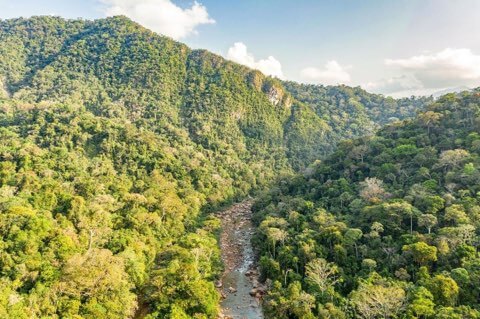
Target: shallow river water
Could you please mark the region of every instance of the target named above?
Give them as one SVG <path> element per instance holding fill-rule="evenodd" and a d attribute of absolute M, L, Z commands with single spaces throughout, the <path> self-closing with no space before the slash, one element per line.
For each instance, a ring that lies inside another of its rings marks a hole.
<path fill-rule="evenodd" d="M 222 279 L 221 293 L 225 297 L 221 302 L 222 314 L 221 318 L 246 319 L 262 319 L 264 318 L 259 300 L 255 297 L 251 296 L 250 293 L 254 288 L 255 276 L 248 276 L 246 275 L 254 269 L 254 254 L 251 243 L 251 239 L 253 234 L 253 227 L 251 221 L 251 201 L 247 201 L 235 205 L 220 214 L 222 222 L 222 233 L 220 242 L 222 250 L 222 259 L 225 265 L 225 272 Z"/>

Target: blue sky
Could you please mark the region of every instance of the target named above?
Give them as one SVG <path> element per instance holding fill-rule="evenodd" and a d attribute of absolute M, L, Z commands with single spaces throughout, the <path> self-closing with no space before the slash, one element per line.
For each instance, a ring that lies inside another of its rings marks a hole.
<path fill-rule="evenodd" d="M 400 0 L 396 1 L 378 0 L 299 0 L 295 1 L 279 0 L 249 0 L 229 1 L 201 0 L 197 2 L 182 0 L 0 0 L 0 18 L 50 14 L 71 18 L 80 17 L 90 19 L 119 14 L 123 14 L 159 33 L 168 35 L 195 48 L 205 48 L 235 61 L 285 79 L 311 83 L 360 85 L 370 91 L 396 96 L 404 96 L 414 94 L 427 94 L 454 87 L 465 86 L 469 87 L 480 86 L 480 0 Z"/>

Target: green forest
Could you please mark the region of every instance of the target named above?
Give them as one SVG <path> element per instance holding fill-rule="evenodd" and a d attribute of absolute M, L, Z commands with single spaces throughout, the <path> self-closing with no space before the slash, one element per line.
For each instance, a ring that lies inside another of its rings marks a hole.
<path fill-rule="evenodd" d="M 480 190 L 480 91 L 446 95 L 438 100 L 428 97 L 395 99 L 367 92 L 358 87 L 310 85 L 278 80 L 204 50 L 197 50 L 146 29 L 122 16 L 91 21 L 46 17 L 0 20 L 0 318 L 104 318 L 217 319 L 221 297 L 214 284 L 224 272 L 218 242 L 221 221 L 212 213 L 248 196 L 258 196 L 254 206 L 256 230 L 254 244 L 260 255 L 261 276 L 270 289 L 263 302 L 266 318 L 480 318 L 480 259 L 477 254 Z"/>
<path fill-rule="evenodd" d="M 261 265 L 264 279 L 270 281 L 271 291 L 264 304 L 267 314 L 272 318 L 480 318 L 480 259 L 477 251 L 480 208 L 480 89 L 469 93 L 446 95 L 431 104 L 414 118 L 388 125 L 372 136 L 341 142 L 337 150 L 322 161 L 318 161 L 299 174 L 281 179 L 256 202 L 255 220 L 258 225 L 256 243 L 261 249 Z"/>

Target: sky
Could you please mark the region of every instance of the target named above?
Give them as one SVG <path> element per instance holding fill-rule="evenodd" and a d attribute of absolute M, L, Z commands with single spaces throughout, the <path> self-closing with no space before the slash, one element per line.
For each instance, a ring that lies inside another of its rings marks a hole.
<path fill-rule="evenodd" d="M 337 0 L 197 0 L 0 0 L 0 19 L 41 15 L 56 15 L 68 18 L 96 19 L 114 15 L 124 15 L 154 31 L 185 43 L 191 47 L 205 49 L 278 78 L 306 83 L 330 85 L 343 84 L 362 87 L 369 91 L 393 96 L 428 95 L 439 91 L 480 86 L 480 0 Z"/>

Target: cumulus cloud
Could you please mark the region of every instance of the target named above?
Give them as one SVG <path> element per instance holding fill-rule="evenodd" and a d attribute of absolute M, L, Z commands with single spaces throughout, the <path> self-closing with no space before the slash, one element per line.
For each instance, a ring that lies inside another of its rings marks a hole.
<path fill-rule="evenodd" d="M 182 8 L 176 5 L 170 0 L 100 0 L 106 5 L 105 12 L 106 16 L 124 15 L 139 23 L 155 32 L 172 37 L 174 39 L 180 39 L 192 34 L 196 34 L 196 29 L 199 25 L 216 23 L 209 15 L 206 7 L 197 2 L 188 8 Z"/>
<path fill-rule="evenodd" d="M 422 83 L 425 88 L 442 88 L 450 86 L 477 84 L 480 82 L 480 55 L 476 55 L 469 49 L 464 48 L 458 49 L 447 48 L 443 50 L 435 53 L 418 55 L 403 59 L 386 59 L 384 63 L 388 66 L 397 68 L 406 73 L 412 75 Z"/>
<path fill-rule="evenodd" d="M 384 64 L 389 67 L 396 70 L 400 75 L 374 82 L 370 82 L 362 85 L 365 89 L 373 92 L 385 94 L 397 97 L 415 95 L 436 95 L 440 92 L 454 92 L 463 90 L 480 85 L 480 55 L 476 55 L 469 49 L 464 48 L 458 49 L 447 48 L 433 53 L 425 53 L 406 58 L 390 59 L 385 59 Z"/>
<path fill-rule="evenodd" d="M 364 85 L 364 88 L 369 91 L 376 93 L 382 93 L 386 94 L 405 91 L 414 91 L 418 90 L 423 89 L 423 83 L 416 78 L 415 76 L 411 75 L 402 75 L 393 77 L 375 82 L 370 82 Z"/>
<path fill-rule="evenodd" d="M 249 53 L 247 47 L 244 43 L 240 42 L 236 42 L 233 46 L 228 49 L 227 55 L 227 59 L 231 60 L 238 63 L 260 71 L 265 74 L 283 79 L 285 78 L 283 74 L 282 67 L 281 63 L 277 59 L 272 56 L 256 61 L 253 55 Z"/>
<path fill-rule="evenodd" d="M 322 69 L 314 67 L 308 67 L 301 70 L 301 77 L 305 80 L 309 82 L 313 82 L 328 85 L 333 85 L 343 83 L 347 83 L 351 81 L 351 77 L 347 70 L 351 68 L 350 66 L 344 66 L 340 65 L 337 61 L 333 60 L 328 61 Z"/>

